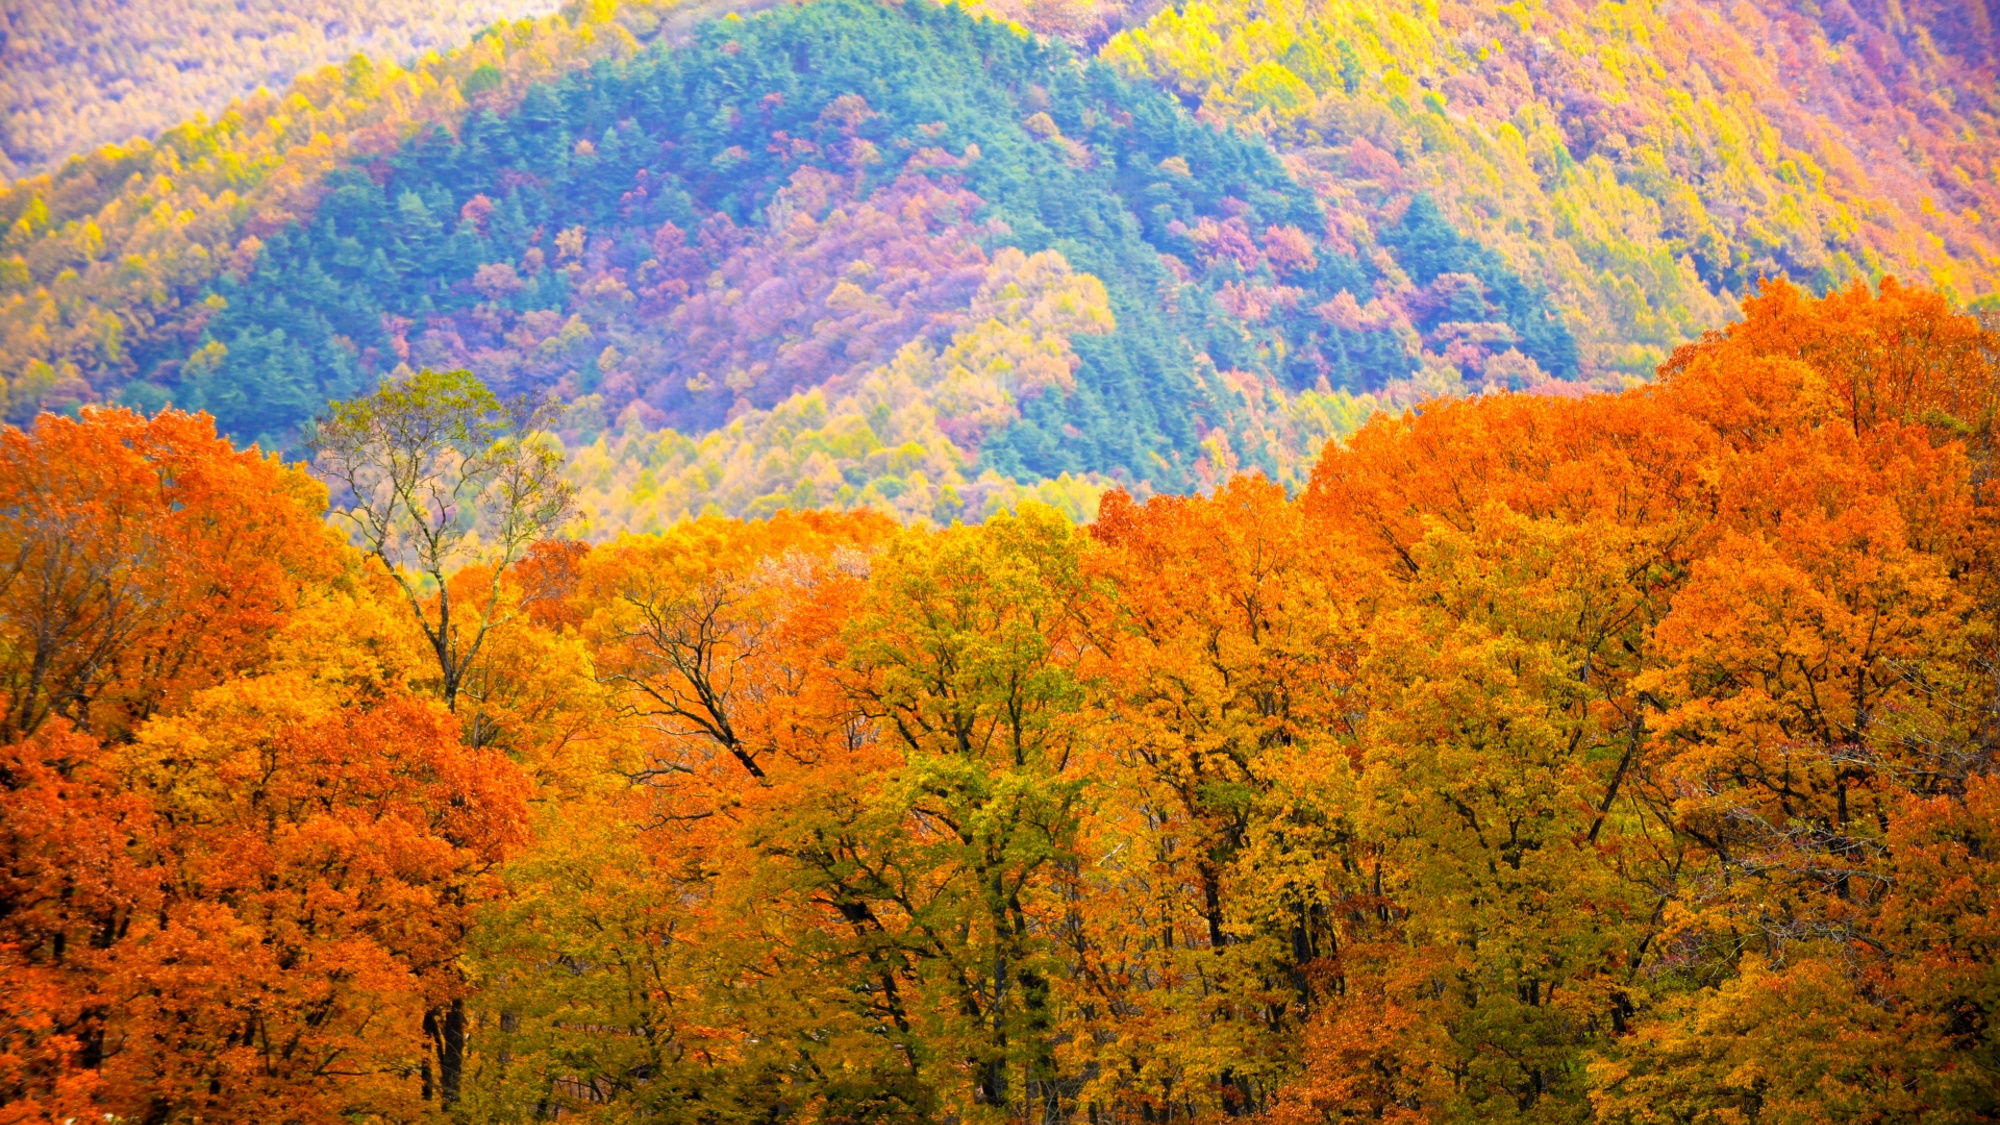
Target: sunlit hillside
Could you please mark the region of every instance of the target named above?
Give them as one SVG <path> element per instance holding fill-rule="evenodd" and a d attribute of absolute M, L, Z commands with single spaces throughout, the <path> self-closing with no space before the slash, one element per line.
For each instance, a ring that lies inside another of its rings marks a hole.
<path fill-rule="evenodd" d="M 1244 124 L 1294 151 L 1343 203 L 1389 202 L 1414 189 L 1435 192 L 1449 217 L 1556 292 L 1592 363 L 1641 375 L 1765 276 L 1787 276 L 1820 289 L 1892 271 L 1969 300 L 2000 289 L 2000 33 L 1987 0 L 1921 0 L 1911 3 L 1674 2 L 1584 3 L 1567 0 L 1242 4 L 1224 0 L 1165 9 L 1100 52 L 1123 72 L 1151 77 L 1215 118 Z"/>
<path fill-rule="evenodd" d="M 99 400 L 208 409 L 236 437 L 294 449 L 303 420 L 404 365 L 466 366 L 503 390 L 548 389 L 577 405 L 563 438 L 575 447 L 601 529 L 801 503 L 874 506 L 913 519 L 979 514 L 992 498 L 1049 488 L 1085 500 L 1107 484 L 1180 491 L 1253 467 L 1296 485 L 1320 443 L 1383 404 L 1485 389 L 1608 390 L 1646 379 L 1674 347 L 1724 319 L 1761 277 L 1786 276 L 1817 290 L 1894 274 L 1977 306 L 2000 280 L 1993 26 L 1983 7 L 1961 5 L 1515 4 L 991 5 L 1009 25 L 980 24 L 918 5 L 739 5 L 747 14 L 644 0 L 515 23 L 407 69 L 359 59 L 136 145 L 110 149 L 0 194 L 0 361 L 11 419 Z M 1073 274 L 1103 312 L 1030 327 L 980 313 L 1005 248 Z M 892 383 L 930 419 L 859 433 L 857 387 Z M 910 377 L 949 354 L 987 355 L 983 371 Z"/>
<path fill-rule="evenodd" d="M 504 393 L 549 389 L 575 405 L 563 438 L 578 446 L 602 531 L 709 510 L 740 514 L 800 503 L 873 506 L 915 519 L 978 518 L 996 500 L 1050 483 L 1085 502 L 1109 482 L 1150 492 L 1201 488 L 1246 465 L 1298 484 L 1320 442 L 1366 415 L 1368 401 L 1482 387 L 1589 386 L 1564 315 L 1490 248 L 1458 233 L 1425 195 L 1372 220 L 1330 207 L 1267 139 L 1199 121 L 1164 91 L 963 9 L 831 1 L 703 25 L 686 44 L 637 45 L 655 17 L 516 25 L 409 73 L 358 63 L 309 76 L 285 101 L 255 102 L 223 125 L 185 129 L 15 189 L 9 319 L 11 416 L 98 399 L 209 410 L 229 434 L 288 449 L 314 412 L 402 367 L 466 367 Z M 700 449 L 725 424 L 749 428 L 733 450 Z M 828 420 L 768 427 L 745 415 L 768 411 Z"/>

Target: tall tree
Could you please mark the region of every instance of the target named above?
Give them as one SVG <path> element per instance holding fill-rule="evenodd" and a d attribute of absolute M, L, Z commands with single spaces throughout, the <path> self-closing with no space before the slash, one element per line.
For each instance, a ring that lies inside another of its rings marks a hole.
<path fill-rule="evenodd" d="M 557 420 L 559 408 L 550 397 L 524 396 L 503 402 L 468 372 L 423 370 L 382 385 L 366 398 L 333 404 L 307 440 L 317 468 L 344 491 L 334 512 L 353 528 L 363 550 L 378 561 L 397 583 L 437 659 L 442 700 L 455 710 L 459 691 L 502 611 L 501 584 L 509 566 L 523 558 L 531 545 L 558 530 L 573 512 L 573 488 L 561 477 L 561 450 L 543 436 Z M 486 571 L 485 589 L 470 604 L 455 607 L 450 576 L 472 566 Z"/>
<path fill-rule="evenodd" d="M 567 521 L 573 508 L 573 489 L 563 478 L 561 449 L 545 436 L 560 411 L 552 397 L 525 395 L 503 402 L 469 372 L 422 370 L 383 384 L 363 399 L 333 404 L 307 441 L 318 469 L 344 493 L 334 512 L 351 526 L 364 552 L 379 563 L 399 588 L 436 661 L 440 698 L 452 711 L 492 632 L 511 612 L 502 586 L 511 566 Z M 468 1030 L 463 990 L 454 990 L 445 1007 L 425 1013 L 424 1026 L 436 1047 L 438 1099 L 448 1107 L 460 1099 Z M 485 578 L 471 598 L 456 597 L 454 575 L 476 572 Z"/>
<path fill-rule="evenodd" d="M 1086 783 L 1078 770 L 1087 637 L 1081 628 L 1092 585 L 1081 568 L 1082 538 L 1055 511 L 1026 505 L 979 528 L 905 534 L 879 556 L 871 571 L 870 595 L 846 630 L 857 676 L 853 692 L 905 763 L 879 782 L 870 804 L 820 866 L 821 877 L 840 876 L 842 898 L 892 922 L 917 957 L 932 1083 L 967 1116 L 979 1120 L 1058 1115 L 1065 1092 L 1057 1054 L 1061 1013 L 1057 980 L 1068 971 L 1053 936 L 1067 925 L 1068 901 L 1060 889 L 1078 869 L 1077 815 L 1086 802 Z"/>

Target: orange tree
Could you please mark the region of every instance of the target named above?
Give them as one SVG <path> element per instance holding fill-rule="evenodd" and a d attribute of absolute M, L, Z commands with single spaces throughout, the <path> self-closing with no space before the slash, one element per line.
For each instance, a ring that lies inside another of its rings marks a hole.
<path fill-rule="evenodd" d="M 0 757 L 0 819 L 5 835 L 0 951 L 10 1002 L 0 1028 L 0 1075 L 11 1120 L 106 1114 L 153 1120 L 341 1120 L 358 1113 L 411 1116 L 422 1101 L 428 1065 L 417 1012 L 450 996 L 468 914 L 485 893 L 486 872 L 521 841 L 524 779 L 504 758 L 463 747 L 452 717 L 417 694 L 423 663 L 381 603 L 384 590 L 352 565 L 319 519 L 325 494 L 299 472 L 216 439 L 208 420 L 170 412 L 151 419 L 104 410 L 0 434 L 7 580 L 0 609 L 10 730 Z"/>
<path fill-rule="evenodd" d="M 1357 683 L 1366 703 L 1357 831 L 1383 857 L 1382 914 L 1396 938 L 1337 965 L 1337 985 L 1308 1035 L 1304 1072 L 1278 1110 L 1288 1120 L 1359 1113 L 1422 1119 L 1785 1120 L 1896 1116 L 1970 1120 L 1991 1110 L 1993 967 L 1986 946 L 1979 817 L 1990 771 L 1990 514 L 1983 483 L 1995 372 L 1993 339 L 1934 296 L 1888 284 L 1813 301 L 1780 282 L 1745 304 L 1745 322 L 1679 352 L 1654 387 L 1579 403 L 1511 397 L 1446 404 L 1373 424 L 1322 461 L 1305 502 L 1309 520 L 1374 566 L 1354 594 L 1366 621 Z"/>

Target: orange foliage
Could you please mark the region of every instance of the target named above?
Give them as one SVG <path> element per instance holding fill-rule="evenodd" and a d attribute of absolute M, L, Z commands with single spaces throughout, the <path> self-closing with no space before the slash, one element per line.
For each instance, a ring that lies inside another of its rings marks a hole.
<path fill-rule="evenodd" d="M 0 434 L 0 540 L 6 640 L 0 651 L 0 686 L 7 702 L 0 737 L 21 738 L 54 715 L 110 738 L 122 735 L 147 716 L 254 664 L 269 637 L 307 582 L 328 578 L 336 565 L 332 540 L 320 523 L 326 492 L 302 473 L 218 438 L 209 418 L 167 410 L 149 420 L 128 410 L 91 410 L 77 420 L 47 417 L 30 433 L 10 429 Z"/>
<path fill-rule="evenodd" d="M 404 1114 L 421 1098 L 421 1003 L 452 1000 L 456 959 L 493 866 L 522 840 L 526 783 L 511 762 L 460 744 L 458 723 L 438 705 L 412 697 L 386 652 L 348 658 L 337 646 L 368 644 L 354 616 L 339 620 L 351 572 L 318 516 L 325 494 L 299 472 L 217 440 L 207 418 L 100 411 L 3 434 L 10 741 L 0 756 L 0 822 L 5 824 L 0 957 L 10 1002 L 0 1030 L 0 1086 L 14 1121 L 103 1113 L 150 1119 L 335 1121 L 357 1112 Z"/>
<path fill-rule="evenodd" d="M 1304 496 L 1242 476 L 1201 497 L 1107 498 L 1088 533 L 1032 505 L 978 527 L 901 528 L 871 513 L 696 521 L 594 547 L 545 542 L 503 574 L 459 572 L 505 604 L 452 713 L 408 606 L 315 528 L 296 477 L 255 457 L 215 450 L 193 420 L 96 413 L 7 436 L 10 546 L 26 561 L 0 605 L 10 638 L 32 638 L 44 588 L 89 611 L 139 590 L 145 608 L 86 698 L 42 708 L 0 754 L 0 965 L 10 1002 L 0 1030 L 0 1122 L 110 1114 L 156 1120 L 467 1119 L 867 1122 L 1332 1120 L 1697 1122 L 1992 1119 L 2000 1024 L 1992 455 L 1995 338 L 1930 295 L 1891 284 L 1816 299 L 1772 283 L 1732 326 L 1678 352 L 1655 385 L 1581 400 L 1500 394 L 1377 419 L 1323 457 Z"/>
<path fill-rule="evenodd" d="M 1655 387 L 1582 402 L 1520 398 L 1444 404 L 1373 424 L 1323 460 L 1305 502 L 1318 527 L 1382 567 L 1364 672 L 1375 740 L 1362 793 L 1390 801 L 1384 846 L 1403 945 L 1379 947 L 1310 1034 L 1305 1076 L 1284 1103 L 1287 1120 L 1355 1112 L 1425 1120 L 1527 1113 L 1546 1100 L 1586 1097 L 1604 1120 L 1821 1119 L 1835 1107 L 1954 1120 L 1989 1101 L 1967 1084 L 1994 1051 L 1964 1020 L 1994 1003 L 1958 934 L 1984 925 L 1985 904 L 1918 892 L 1905 884 L 1970 885 L 1977 846 L 1935 851 L 1923 823 L 1973 816 L 1992 766 L 1982 718 L 1962 701 L 1990 698 L 1982 557 L 1994 513 L 1980 485 L 1996 386 L 1995 339 L 1935 296 L 1886 282 L 1879 296 L 1859 287 L 1817 301 L 1776 282 L 1745 303 L 1745 321 L 1677 352 Z M 1912 925 L 1916 902 L 1940 902 L 1938 929 Z M 1437 820 L 1405 819 L 1438 786 Z M 1464 861 L 1490 847 L 1495 880 Z"/>

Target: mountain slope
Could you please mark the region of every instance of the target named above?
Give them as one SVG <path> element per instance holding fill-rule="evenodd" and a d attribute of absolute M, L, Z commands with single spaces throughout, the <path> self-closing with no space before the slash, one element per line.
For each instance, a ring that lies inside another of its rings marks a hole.
<path fill-rule="evenodd" d="M 327 398 L 354 394 L 400 364 L 469 367 L 501 390 L 555 389 L 580 405 L 571 439 L 588 443 L 603 429 L 697 435 L 822 387 L 835 403 L 887 364 L 943 363 L 954 352 L 985 356 L 978 379 L 915 380 L 934 424 L 871 430 L 867 445 L 928 448 L 922 478 L 960 501 L 886 503 L 906 516 L 978 515 L 981 495 L 1019 483 L 1090 474 L 1143 489 L 1186 490 L 1242 463 L 1291 480 L 1348 406 L 1324 396 L 1378 390 L 1442 363 L 1526 386 L 1578 373 L 1567 329 L 1495 254 L 1462 239 L 1427 206 L 1414 205 L 1369 253 L 1354 246 L 1264 141 L 1197 123 L 1168 97 L 961 9 L 830 1 L 707 26 L 686 49 L 658 49 L 525 88 L 516 104 L 470 106 L 455 133 L 434 126 L 382 156 L 352 158 L 323 177 L 302 224 L 261 224 L 221 276 L 186 302 L 190 316 L 126 351 L 123 400 L 150 407 L 170 401 L 211 411 L 227 431 L 282 446 Z M 1031 273 L 1097 307 L 1031 323 L 981 311 L 1036 306 L 1047 294 L 1009 291 L 1021 266 L 994 256 L 1005 247 L 1033 257 Z M 821 470 L 820 498 L 890 502 L 870 482 L 907 491 L 909 471 L 840 463 Z"/>
<path fill-rule="evenodd" d="M 1126 73 L 1156 80 L 1212 118 L 1240 123 L 1296 150 L 1337 186 L 1334 197 L 1366 207 L 1417 191 L 1435 192 L 1447 215 L 1556 293 L 1593 366 L 1647 375 L 1666 350 L 1726 314 L 1759 277 L 1782 275 L 1820 289 L 1895 272 L 1969 301 L 2000 289 L 2000 83 L 1996 83 L 1996 6 L 1989 0 L 1929 0 L 1920 3 L 1686 2 L 1583 3 L 1577 0 L 1261 3 L 1220 0 L 1165 10 L 1104 46 L 1103 55 Z"/>
<path fill-rule="evenodd" d="M 1380 404 L 1486 388 L 1576 392 L 1638 381 L 1764 276 L 1785 273 L 1819 287 L 1892 272 L 1925 279 L 1964 301 L 1991 295 L 1997 273 L 1992 26 L 1985 9 L 1599 4 L 1390 4 L 986 5 L 1047 39 L 930 4 L 831 0 L 702 22 L 711 9 L 670 3 L 597 4 L 502 29 L 407 71 L 356 61 L 152 142 L 108 150 L 0 192 L 0 366 L 12 419 L 98 400 L 207 408 L 235 436 L 285 448 L 320 405 L 406 366 L 466 365 L 502 390 L 552 389 L 577 404 L 568 432 L 604 532 L 709 509 L 744 515 L 797 504 L 866 504 L 918 519 L 975 517 L 1027 489 L 1078 511 L 1106 484 L 1178 492 L 1248 467 L 1294 483 L 1319 444 Z M 1779 80 L 1795 64 L 1817 76 L 1808 91 Z"/>

